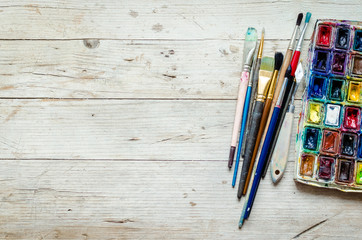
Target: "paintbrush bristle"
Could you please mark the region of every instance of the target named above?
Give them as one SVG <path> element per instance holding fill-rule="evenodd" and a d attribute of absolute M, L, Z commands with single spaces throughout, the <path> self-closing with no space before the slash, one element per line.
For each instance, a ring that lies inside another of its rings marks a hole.
<path fill-rule="evenodd" d="M 260 70 L 268 71 L 273 72 L 274 68 L 274 59 L 271 57 L 263 57 L 261 61 Z"/>
<path fill-rule="evenodd" d="M 243 60 L 243 64 L 247 64 L 250 65 L 252 60 L 253 54 L 255 50 L 257 42 L 258 37 L 257 32 L 255 28 L 249 27 L 247 31 L 245 37 L 244 48 L 243 55 L 244 53 Z"/>
<path fill-rule="evenodd" d="M 274 60 L 275 58 L 274 69 L 274 70 L 279 71 L 283 62 L 283 54 L 280 52 L 276 52 L 275 55 Z"/>
<path fill-rule="evenodd" d="M 303 18 L 303 13 L 299 13 L 298 16 L 297 20 L 296 25 L 300 26 L 301 22 Z"/>

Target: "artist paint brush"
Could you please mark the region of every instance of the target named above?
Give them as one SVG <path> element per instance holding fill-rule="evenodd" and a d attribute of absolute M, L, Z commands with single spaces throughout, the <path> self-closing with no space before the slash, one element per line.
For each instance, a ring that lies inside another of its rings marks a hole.
<path fill-rule="evenodd" d="M 293 90 L 296 84 L 294 77 L 295 73 L 299 60 L 300 56 L 305 33 L 311 16 L 311 12 L 307 12 L 304 25 L 302 30 L 295 50 L 293 56 L 290 66 L 291 70 L 289 78 L 285 78 L 285 87 L 281 93 L 282 97 L 281 105 L 274 108 L 279 107 L 280 109 L 277 115 L 276 114 L 277 119 L 275 123 L 274 130 L 272 130 L 272 134 L 269 141 L 268 148 L 266 149 L 265 160 L 265 164 L 264 164 L 262 177 L 265 177 L 276 142 L 280 129 L 283 120 L 287 109 L 288 104 L 290 101 Z"/>
<path fill-rule="evenodd" d="M 260 66 L 258 83 L 256 100 L 254 108 L 251 117 L 251 122 L 249 134 L 247 140 L 246 138 L 245 156 L 240 177 L 238 192 L 237 197 L 241 198 L 248 171 L 250 166 L 252 151 L 254 147 L 257 135 L 259 128 L 261 117 L 264 107 L 264 105 L 267 93 L 273 73 L 274 67 L 274 59 L 270 57 L 263 57 L 261 61 L 261 65 Z"/>
<path fill-rule="evenodd" d="M 278 75 L 281 66 L 283 62 L 283 54 L 279 52 L 278 51 L 275 55 L 274 60 L 275 60 L 274 65 L 274 70 L 270 85 L 267 96 L 264 109 L 263 110 L 262 116 L 259 129 L 258 132 L 257 137 L 252 154 L 250 165 L 247 175 L 243 190 L 243 195 L 245 195 L 247 191 L 249 183 L 251 177 L 254 164 L 259 147 L 260 143 L 268 117 L 270 110 L 271 104 Z"/>
<path fill-rule="evenodd" d="M 246 139 L 248 132 L 250 128 L 251 113 L 254 105 L 256 92 L 259 74 L 261 60 L 262 58 L 263 48 L 264 42 L 265 30 L 263 27 L 259 46 L 258 51 L 256 55 L 256 57 L 253 62 L 252 76 L 252 80 L 249 84 L 249 86 L 251 82 L 251 99 L 249 105 L 247 122 L 245 130 L 243 139 Z M 245 147 L 246 141 L 243 141 L 242 144 L 241 152 L 240 156 L 243 157 L 245 152 Z"/>
<path fill-rule="evenodd" d="M 289 150 L 288 145 L 290 144 L 291 140 L 292 125 L 293 121 L 294 109 L 295 109 L 294 104 L 295 95 L 297 91 L 299 85 L 304 76 L 303 66 L 301 62 L 299 62 L 298 66 L 295 73 L 296 85 L 293 91 L 291 102 L 288 107 L 287 111 L 284 118 L 277 142 L 272 155 L 271 162 L 271 175 L 273 183 L 277 183 L 282 177 L 286 167 Z"/>
<path fill-rule="evenodd" d="M 295 49 L 296 37 L 299 30 L 299 27 L 303 18 L 303 13 L 299 13 L 296 22 L 296 24 L 293 31 L 284 59 L 280 72 L 275 90 L 269 114 L 264 132 L 262 138 L 261 142 L 261 146 L 265 145 L 263 144 L 265 140 L 265 139 L 267 131 L 269 128 L 270 123 L 272 114 L 277 101 L 284 81 L 286 71 L 291 61 L 294 49 Z M 257 156 L 259 155 L 260 157 L 260 153 L 261 149 L 259 149 Z"/>
<path fill-rule="evenodd" d="M 292 75 L 293 68 L 294 66 L 296 70 L 296 64 L 294 65 L 296 59 L 292 59 L 292 63 L 288 68 L 286 72 L 285 78 L 277 101 L 276 106 L 273 111 L 269 127 L 267 131 L 264 143 L 259 157 L 258 162 L 250 192 L 250 195 L 248 200 L 248 204 L 246 208 L 246 212 L 244 218 L 245 220 L 249 217 L 256 195 L 257 190 L 260 183 L 261 177 L 266 164 L 266 155 L 268 152 L 268 148 L 271 141 L 271 138 L 275 129 L 276 123 L 278 119 L 283 98 L 284 98 L 285 92 L 286 86 L 288 82 L 293 81 L 294 77 Z M 300 52 L 305 31 L 311 16 L 311 14 L 307 13 L 304 27 L 300 38 L 297 45 L 296 52 L 299 51 L 295 56 L 299 61 Z M 293 74 L 294 75 L 295 69 Z"/>
<path fill-rule="evenodd" d="M 241 75 L 241 81 L 239 87 L 234 123 L 233 129 L 231 145 L 229 155 L 228 167 L 231 168 L 232 166 L 235 153 L 237 140 L 240 127 L 241 123 L 242 114 L 244 106 L 246 92 L 250 76 L 250 70 L 255 49 L 256 49 L 257 39 L 257 32 L 255 28 L 249 27 L 246 34 L 245 38 L 244 47 L 244 59 L 243 63 L 244 63 L 243 71 Z"/>
<path fill-rule="evenodd" d="M 252 107 L 253 101 L 253 100 L 252 96 L 255 95 L 255 89 L 257 85 L 257 78 L 259 75 L 259 71 L 262 52 L 264 39 L 264 30 L 263 28 L 261 39 L 257 56 L 255 63 L 253 60 L 253 70 L 252 79 L 249 81 L 246 94 L 243 112 L 242 117 L 241 129 L 240 131 L 238 147 L 235 166 L 234 171 L 232 183 L 232 187 L 236 186 L 235 185 L 238 172 L 238 168 L 241 154 L 242 145 L 246 142 L 242 140 L 246 139 L 247 120 L 249 119 L 250 107 Z M 255 78 L 256 75 L 256 80 Z"/>

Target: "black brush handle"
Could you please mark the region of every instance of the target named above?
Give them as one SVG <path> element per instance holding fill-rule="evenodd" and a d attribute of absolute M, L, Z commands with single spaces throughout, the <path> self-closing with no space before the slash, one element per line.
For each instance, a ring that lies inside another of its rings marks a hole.
<path fill-rule="evenodd" d="M 249 168 L 254 166 L 250 166 L 251 161 L 259 129 L 261 119 L 264 106 L 264 102 L 258 101 L 256 101 L 255 104 L 250 123 L 250 128 L 246 141 L 245 151 L 245 155 L 242 167 L 239 184 L 237 196 L 241 198 L 246 181 L 246 179 L 248 174 Z"/>
<path fill-rule="evenodd" d="M 263 168 L 262 177 L 263 178 L 266 176 L 269 164 L 270 164 L 271 158 L 276 144 L 281 127 L 283 122 L 288 105 L 291 99 L 293 90 L 295 86 L 295 81 L 292 81 L 294 77 L 290 76 L 288 78 L 285 95 L 284 95 L 280 111 L 274 131 L 274 133 L 271 142 L 270 142 L 268 154 L 266 158 L 265 164 Z"/>

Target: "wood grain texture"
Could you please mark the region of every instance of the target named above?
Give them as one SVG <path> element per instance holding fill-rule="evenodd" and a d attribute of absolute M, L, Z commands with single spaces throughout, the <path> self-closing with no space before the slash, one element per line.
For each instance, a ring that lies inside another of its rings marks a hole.
<path fill-rule="evenodd" d="M 239 40 L 178 41 L 136 41 L 102 40 L 97 43 L 95 48 L 88 48 L 96 43 L 92 41 L 74 40 L 70 41 L 0 41 L 0 82 L 0 97 L 31 98 L 139 98 L 166 99 L 184 98 L 211 99 L 236 99 L 242 69 L 243 41 Z M 287 47 L 288 41 L 266 41 L 264 51 L 265 55 L 273 56 L 275 50 L 284 51 Z M 306 59 L 308 41 L 304 46 L 303 58 Z"/>
<path fill-rule="evenodd" d="M 1 203 L 0 218 L 2 222 L 0 229 L 0 237 L 4 239 L 178 239 L 236 239 L 240 238 L 267 239 L 291 239 L 313 225 L 323 221 L 319 226 L 300 235 L 297 239 L 326 238 L 335 239 L 339 238 L 352 239 L 362 233 L 360 227 L 360 196 L 304 186 L 294 183 L 292 179 L 293 169 L 288 167 L 283 180 L 278 187 L 273 186 L 270 179 L 262 181 L 251 215 L 241 232 L 236 226 L 243 204 L 236 199 L 236 190 L 230 187 L 230 173 L 224 162 L 198 162 L 128 161 L 30 160 L 8 161 L 0 161 Z M 340 222 L 344 223 L 342 228 L 335 228 Z"/>
<path fill-rule="evenodd" d="M 180 0 L 158 1 L 145 1 L 141 0 L 125 1 L 106 0 L 101 2 L 93 0 L 89 1 L 65 0 L 52 1 L 40 0 L 29 2 L 25 0 L 19 1 L 3 0 L 1 4 L 0 20 L 2 24 L 2 30 L 0 34 L 0 38 L 5 39 L 70 39 L 81 38 L 116 39 L 172 39 L 176 40 L 185 39 L 243 39 L 246 29 L 251 25 L 259 29 L 266 27 L 266 39 L 289 39 L 298 13 L 300 12 L 313 11 L 311 22 L 319 18 L 331 17 L 336 19 L 359 18 L 360 0 L 352 0 L 347 2 L 333 1 L 316 1 L 312 0 L 302 1 L 293 0 L 281 1 L 266 0 L 260 1 L 229 1 L 221 2 L 217 1 L 199 0 L 191 2 L 187 2 Z M 281 30 L 276 26 L 282 26 L 290 31 Z M 312 29 L 308 28 L 307 36 L 311 35 Z"/>
<path fill-rule="evenodd" d="M 128 100 L 44 100 L 1 100 L 0 105 L 0 133 L 0 158 L 11 158 L 15 159 L 32 158 L 59 159 L 86 159 L 167 160 L 216 160 L 227 161 L 235 108 L 235 100 L 197 100 L 178 100 L 150 100 L 146 101 Z"/>
<path fill-rule="evenodd" d="M 236 189 L 231 188 L 232 173 L 226 166 L 241 70 L 243 39 L 247 27 L 253 26 L 259 30 L 266 28 L 265 55 L 273 56 L 275 51 L 285 52 L 297 15 L 300 11 L 313 13 L 312 22 L 317 18 L 360 19 L 360 0 L 341 3 L 337 1 L 272 1 L 217 1 L 197 0 L 190 2 L 177 0 L 89 1 L 64 0 L 46 1 L 3 0 L 0 5 L 0 128 L 0 239 L 230 239 L 356 239 L 360 237 L 361 196 L 296 184 L 293 180 L 295 155 L 295 141 L 291 142 L 287 169 L 280 183 L 273 186 L 269 175 L 261 184 L 251 216 L 241 231 L 237 227 L 243 204 L 236 199 Z M 299 99 L 296 103 L 292 139 L 294 140 L 301 103 Z M 304 45 L 302 58 L 306 60 L 307 40 Z M 312 31 L 311 26 L 305 35 L 308 39 Z"/>

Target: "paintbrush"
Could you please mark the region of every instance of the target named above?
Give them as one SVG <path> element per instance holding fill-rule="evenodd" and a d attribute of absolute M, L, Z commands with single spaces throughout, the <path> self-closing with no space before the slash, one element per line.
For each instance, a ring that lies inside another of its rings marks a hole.
<path fill-rule="evenodd" d="M 265 177 L 276 142 L 281 126 L 283 120 L 287 109 L 288 104 L 290 101 L 293 90 L 295 86 L 296 82 L 294 78 L 295 73 L 299 60 L 300 56 L 305 33 L 311 17 L 311 13 L 307 12 L 304 25 L 298 40 L 298 42 L 295 50 L 293 56 L 290 66 L 291 70 L 289 77 L 285 79 L 283 87 L 285 88 L 281 92 L 282 100 L 280 106 L 275 106 L 280 108 L 278 115 L 276 115 L 277 119 L 269 141 L 268 148 L 266 149 L 265 162 L 263 169 L 262 177 Z"/>
<path fill-rule="evenodd" d="M 294 106 L 294 101 L 296 92 L 300 83 L 304 76 L 303 66 L 301 62 L 299 62 L 298 66 L 295 73 L 296 85 L 293 91 L 291 102 L 288 107 L 279 135 L 271 160 L 271 175 L 273 183 L 277 183 L 282 177 L 286 167 L 289 150 L 288 146 L 290 142 L 292 127 L 294 111 L 295 107 Z"/>
<path fill-rule="evenodd" d="M 270 123 L 273 111 L 279 96 L 284 80 L 285 74 L 287 69 L 290 64 L 293 53 L 295 46 L 296 38 L 299 28 L 300 25 L 303 18 L 303 13 L 299 13 L 296 22 L 287 50 L 284 59 L 283 64 L 281 68 L 277 83 L 274 94 L 273 99 L 270 110 L 266 125 L 262 138 L 261 142 L 261 146 L 265 145 L 263 144 L 265 140 L 265 139 L 267 131 L 269 128 Z M 260 156 L 261 149 L 259 149 L 257 156 L 259 155 Z"/>
<path fill-rule="evenodd" d="M 255 160 L 258 150 L 259 146 L 264 130 L 269 113 L 273 96 L 276 83 L 280 67 L 281 67 L 283 60 L 283 54 L 279 52 L 278 51 L 275 55 L 274 60 L 275 60 L 274 65 L 274 70 L 270 85 L 267 96 L 264 109 L 263 111 L 259 129 L 258 132 L 256 142 L 253 151 L 249 170 L 248 171 L 245 183 L 243 190 L 243 195 L 245 195 L 248 187 L 254 164 Z"/>
<path fill-rule="evenodd" d="M 274 132 L 275 127 L 280 111 L 281 104 L 284 97 L 290 94 L 285 94 L 286 85 L 290 80 L 294 83 L 292 74 L 293 68 L 291 65 L 287 69 L 285 78 L 277 101 L 276 106 L 273 111 L 270 123 L 260 155 L 254 177 L 253 184 L 252 184 L 244 218 L 245 220 L 249 217 L 256 195 L 257 190 L 260 183 L 262 172 L 263 174 L 263 169 L 266 164 L 266 156 L 273 132 Z M 311 14 L 307 13 L 304 27 L 301 36 L 298 41 L 296 52 L 299 51 L 299 53 L 296 53 L 295 56 L 299 61 L 300 52 L 305 31 L 311 16 Z M 292 59 L 292 65 L 296 62 L 295 59 Z M 295 69 L 293 73 L 294 75 Z M 296 68 L 296 63 L 295 65 Z"/>
<path fill-rule="evenodd" d="M 262 58 L 263 49 L 264 41 L 265 30 L 263 27 L 258 52 L 256 55 L 256 59 L 254 60 L 252 73 L 252 89 L 251 100 L 249 104 L 248 117 L 246 126 L 243 139 L 247 138 L 248 131 L 250 127 L 251 113 L 253 109 L 253 104 L 254 106 L 256 92 L 259 74 L 261 60 Z M 246 141 L 243 141 L 240 156 L 244 157 L 245 149 L 245 145 Z"/>
<path fill-rule="evenodd" d="M 263 48 L 264 36 L 264 28 L 263 28 L 258 52 L 255 63 L 253 60 L 252 78 L 249 82 L 248 84 L 243 111 L 242 118 L 241 130 L 240 131 L 238 147 L 236 159 L 236 165 L 235 165 L 233 177 L 232 182 L 232 187 L 236 186 L 235 185 L 238 172 L 238 168 L 241 154 L 241 149 L 245 142 L 243 139 L 246 139 L 247 120 L 249 120 L 251 107 L 252 107 L 254 97 L 251 97 L 255 95 L 258 78 L 262 52 Z"/>
<path fill-rule="evenodd" d="M 228 167 L 231 168 L 232 166 L 236 148 L 237 139 L 241 123 L 242 114 L 244 106 L 245 96 L 249 80 L 250 74 L 250 70 L 255 49 L 256 49 L 257 39 L 257 32 L 255 28 L 249 27 L 246 33 L 244 45 L 244 59 L 243 63 L 244 63 L 243 71 L 241 75 L 241 81 L 239 87 L 234 123 L 233 129 L 231 145 L 229 155 Z"/>
<path fill-rule="evenodd" d="M 246 140 L 245 155 L 242 168 L 237 197 L 241 198 L 244 187 L 245 182 L 250 165 L 252 153 L 255 143 L 258 131 L 266 97 L 273 73 L 274 67 L 274 59 L 270 57 L 263 57 L 261 61 L 261 65 L 260 66 L 258 83 L 256 100 L 252 115 L 251 116 L 251 124 L 248 136 Z"/>

